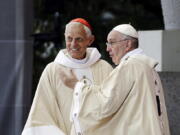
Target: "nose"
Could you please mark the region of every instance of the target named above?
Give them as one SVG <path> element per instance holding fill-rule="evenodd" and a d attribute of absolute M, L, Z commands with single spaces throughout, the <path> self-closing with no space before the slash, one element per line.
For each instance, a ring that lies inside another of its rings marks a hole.
<path fill-rule="evenodd" d="M 78 45 L 75 39 L 73 39 L 71 43 L 71 47 L 76 47 Z"/>
<path fill-rule="evenodd" d="M 108 53 L 111 49 L 111 47 L 109 46 L 108 47 L 107 45 L 106 50 Z"/>

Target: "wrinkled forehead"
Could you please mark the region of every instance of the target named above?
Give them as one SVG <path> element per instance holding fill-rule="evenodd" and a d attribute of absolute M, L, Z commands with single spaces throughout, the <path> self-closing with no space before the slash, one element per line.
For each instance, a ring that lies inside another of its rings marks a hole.
<path fill-rule="evenodd" d="M 111 31 L 110 31 L 107 37 L 107 40 L 110 41 L 115 41 L 113 40 L 117 41 L 115 40 L 120 40 L 124 38 L 124 35 L 117 31 L 113 30 Z"/>
<path fill-rule="evenodd" d="M 70 23 L 66 25 L 65 34 L 79 34 L 86 35 L 86 32 L 82 24 L 81 24 L 77 22 L 70 22 Z"/>

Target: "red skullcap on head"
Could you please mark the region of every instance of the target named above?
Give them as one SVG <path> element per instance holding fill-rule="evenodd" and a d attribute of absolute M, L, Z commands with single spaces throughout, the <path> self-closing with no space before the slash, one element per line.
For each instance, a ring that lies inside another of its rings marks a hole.
<path fill-rule="evenodd" d="M 91 26 L 85 19 L 81 18 L 77 18 L 70 21 L 71 22 L 78 22 L 86 26 L 92 31 L 92 27 Z"/>

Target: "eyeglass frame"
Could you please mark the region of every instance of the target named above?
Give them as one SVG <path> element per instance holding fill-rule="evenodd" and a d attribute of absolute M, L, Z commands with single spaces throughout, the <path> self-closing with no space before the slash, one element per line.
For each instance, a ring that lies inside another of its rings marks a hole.
<path fill-rule="evenodd" d="M 122 40 L 121 40 L 109 43 L 110 42 L 106 42 L 106 46 L 113 46 L 113 44 L 114 44 L 128 40 L 129 39 L 124 39 Z"/>

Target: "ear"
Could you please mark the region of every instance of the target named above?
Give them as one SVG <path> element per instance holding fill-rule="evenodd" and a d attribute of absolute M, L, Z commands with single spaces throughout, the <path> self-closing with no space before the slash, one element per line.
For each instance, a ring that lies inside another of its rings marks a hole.
<path fill-rule="evenodd" d="M 126 48 L 126 52 L 128 52 L 132 50 L 132 41 L 131 40 L 127 40 Z"/>
<path fill-rule="evenodd" d="M 94 35 L 91 35 L 89 38 L 89 42 L 88 46 L 89 46 L 93 43 L 95 39 Z"/>

